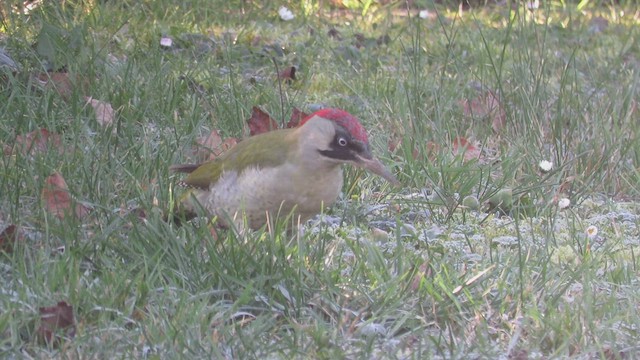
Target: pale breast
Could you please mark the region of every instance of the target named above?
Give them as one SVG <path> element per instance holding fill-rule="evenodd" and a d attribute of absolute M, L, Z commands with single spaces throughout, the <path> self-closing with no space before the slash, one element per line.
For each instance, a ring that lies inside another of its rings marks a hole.
<path fill-rule="evenodd" d="M 233 170 L 223 173 L 218 182 L 211 187 L 209 192 L 203 192 L 197 195 L 198 202 L 211 213 L 217 215 L 222 223 L 228 225 L 232 223 L 241 226 L 245 215 L 249 226 L 254 229 L 263 226 L 267 220 L 267 212 L 271 218 L 288 216 L 295 209 L 295 215 L 300 217 L 303 221 L 318 213 L 335 202 L 341 190 L 343 181 L 342 170 L 339 165 L 312 172 L 307 171 L 301 172 L 295 167 L 286 165 L 277 169 L 270 168 L 262 169 L 257 167 L 248 169 L 239 174 Z"/>

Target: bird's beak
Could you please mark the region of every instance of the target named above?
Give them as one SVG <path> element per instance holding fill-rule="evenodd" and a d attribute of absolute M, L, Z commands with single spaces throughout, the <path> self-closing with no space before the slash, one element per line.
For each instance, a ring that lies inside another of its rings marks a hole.
<path fill-rule="evenodd" d="M 396 178 L 378 159 L 373 157 L 369 158 L 364 157 L 360 155 L 356 154 L 356 165 L 382 177 L 395 186 L 399 186 L 400 182 Z"/>

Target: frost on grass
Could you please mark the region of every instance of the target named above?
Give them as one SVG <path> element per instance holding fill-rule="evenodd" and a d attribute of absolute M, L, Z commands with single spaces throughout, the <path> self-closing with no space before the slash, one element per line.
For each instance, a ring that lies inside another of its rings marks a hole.
<path fill-rule="evenodd" d="M 366 220 L 378 224 L 384 223 L 391 226 L 384 236 L 371 232 L 367 243 L 380 251 L 390 270 L 397 266 L 397 254 L 401 253 L 404 261 L 427 259 L 425 267 L 421 266 L 420 279 L 412 288 L 418 294 L 423 287 L 420 283 L 435 283 L 440 271 L 460 269 L 456 276 L 463 282 L 459 286 L 471 296 L 482 296 L 486 303 L 487 321 L 499 315 L 502 323 L 514 321 L 513 314 L 493 305 L 492 294 L 498 289 L 511 287 L 510 296 L 518 296 L 518 287 L 511 283 L 521 267 L 525 269 L 524 287 L 538 293 L 539 301 L 526 305 L 545 313 L 550 308 L 571 309 L 573 313 L 582 311 L 595 298 L 605 302 L 608 297 L 631 299 L 608 281 L 610 277 L 630 269 L 638 252 L 637 205 L 632 203 L 614 203 L 590 199 L 587 208 L 575 203 L 570 211 L 552 210 L 542 216 L 525 218 L 519 220 L 506 216 L 496 216 L 479 212 L 466 212 L 464 217 L 458 212 L 449 223 L 435 220 L 445 214 L 444 209 L 433 208 L 432 217 L 418 219 L 402 216 L 400 222 L 384 222 L 384 211 L 369 214 Z M 393 319 L 387 322 L 371 321 L 359 326 L 360 333 L 379 338 L 377 351 L 383 352 L 396 340 L 398 345 L 404 341 L 388 330 L 399 320 Z M 597 277 L 588 283 L 579 278 L 568 282 L 562 274 L 565 268 L 570 273 L 585 267 Z M 540 283 L 539 264 L 545 264 L 559 273 Z M 487 268 L 494 263 L 497 271 L 489 271 L 467 288 L 464 283 Z M 346 267 L 341 273 L 344 278 L 352 278 L 357 267 Z M 351 262 L 357 264 L 359 254 L 345 250 Z M 434 307 L 445 306 L 428 296 Z M 622 338 L 631 339 L 632 333 L 623 331 Z M 478 333 L 472 336 L 487 336 L 478 325 Z M 596 327 L 598 331 L 608 332 L 606 325 Z M 354 236 L 363 236 L 362 232 L 350 232 Z M 470 335 L 459 333 L 460 340 Z M 394 351 L 401 351 L 401 345 Z M 520 248 L 522 259 L 518 254 Z"/>

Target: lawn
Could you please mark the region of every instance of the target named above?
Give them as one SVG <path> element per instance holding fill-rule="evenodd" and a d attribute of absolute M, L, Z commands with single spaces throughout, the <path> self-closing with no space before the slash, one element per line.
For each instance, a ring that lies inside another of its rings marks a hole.
<path fill-rule="evenodd" d="M 283 2 L 196 0 L 70 0 L 26 3 L 11 1 L 0 4 L 0 217 L 0 358 L 24 358 L 425 359 L 429 358 L 592 359 L 632 359 L 640 355 L 640 259 L 640 110 L 640 12 L 632 2 L 510 2 L 465 8 L 432 2 L 318 1 Z M 179 226 L 164 219 L 183 191 L 170 165 L 207 160 L 250 134 L 248 121 L 259 108 L 279 124 L 324 107 L 341 107 L 359 118 L 368 131 L 373 151 L 402 182 L 399 188 L 358 169 L 347 168 L 340 201 L 295 231 L 282 219 L 254 232 L 215 231 L 203 218 Z"/>

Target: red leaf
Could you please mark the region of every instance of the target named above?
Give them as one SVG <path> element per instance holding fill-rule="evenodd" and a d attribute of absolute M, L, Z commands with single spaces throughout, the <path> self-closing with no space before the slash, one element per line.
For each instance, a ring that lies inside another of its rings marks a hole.
<path fill-rule="evenodd" d="M 268 132 L 272 130 L 278 129 L 278 125 L 276 121 L 271 118 L 268 114 L 255 105 L 252 109 L 252 113 L 251 118 L 247 120 L 248 125 L 250 129 L 250 135 L 252 136 L 263 133 Z"/>
<path fill-rule="evenodd" d="M 19 239 L 17 231 L 17 227 L 15 225 L 11 224 L 3 230 L 0 234 L 0 252 L 5 251 L 3 252 L 10 253 L 13 251 L 14 245 Z"/>
<path fill-rule="evenodd" d="M 286 68 L 278 74 L 278 77 L 285 80 L 287 83 L 291 83 L 294 80 L 296 80 L 296 68 L 295 66 L 291 66 Z"/>
<path fill-rule="evenodd" d="M 28 154 L 32 155 L 36 153 L 44 153 L 52 150 L 56 150 L 61 154 L 61 138 L 59 134 L 51 133 L 45 129 L 38 129 L 24 135 L 18 135 L 15 140 L 14 147 L 5 146 L 4 151 L 5 155 L 15 154 L 16 152 L 24 154 Z"/>
<path fill-rule="evenodd" d="M 49 307 L 39 307 L 40 317 L 40 324 L 37 330 L 38 337 L 46 343 L 55 345 L 61 340 L 63 336 L 69 338 L 74 338 L 76 329 L 73 313 L 73 307 L 69 305 L 66 302 L 62 301 L 57 303 L 57 305 Z"/>
<path fill-rule="evenodd" d="M 61 219 L 62 219 L 73 210 L 72 214 L 80 218 L 85 217 L 88 213 L 89 209 L 81 204 L 75 203 L 69 194 L 67 185 L 63 177 L 58 173 L 54 173 L 45 180 L 45 184 L 42 191 L 41 198 L 45 205 L 45 209 L 53 215 Z"/>
<path fill-rule="evenodd" d="M 286 128 L 293 128 L 297 127 L 302 119 L 306 118 L 309 115 L 305 113 L 294 107 L 292 112 L 290 121 L 286 124 Z"/>
<path fill-rule="evenodd" d="M 466 138 L 462 137 L 457 137 L 452 142 L 454 154 L 462 154 L 465 162 L 472 159 L 479 159 L 481 154 L 480 150 L 469 142 Z"/>

